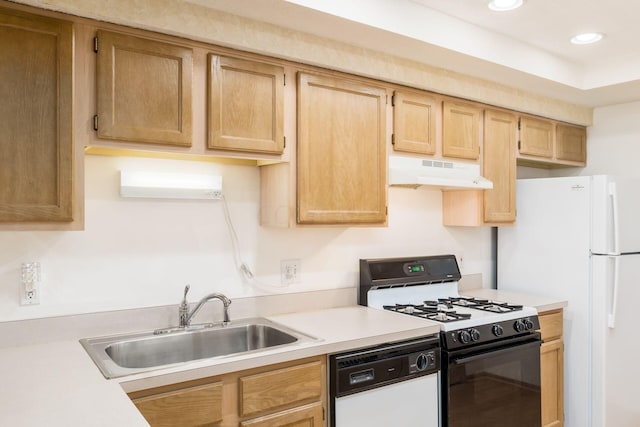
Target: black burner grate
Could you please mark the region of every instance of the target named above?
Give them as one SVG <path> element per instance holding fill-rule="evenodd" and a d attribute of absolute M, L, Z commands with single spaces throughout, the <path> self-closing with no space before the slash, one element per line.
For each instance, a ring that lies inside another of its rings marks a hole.
<path fill-rule="evenodd" d="M 387 310 L 410 315 L 441 322 L 450 322 L 472 318 L 470 313 L 458 313 L 452 309 L 453 306 L 437 301 L 425 301 L 424 305 L 406 304 L 384 305 L 383 308 Z"/>
<path fill-rule="evenodd" d="M 522 310 L 523 306 L 521 305 L 510 304 L 506 303 L 483 299 L 479 299 L 470 297 L 453 297 L 441 300 L 455 306 L 462 306 L 480 310 L 498 313 L 504 313 Z"/>

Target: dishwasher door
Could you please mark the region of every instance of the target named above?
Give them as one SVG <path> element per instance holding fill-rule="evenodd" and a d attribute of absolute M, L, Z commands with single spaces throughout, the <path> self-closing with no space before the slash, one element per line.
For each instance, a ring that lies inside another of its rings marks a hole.
<path fill-rule="evenodd" d="M 335 427 L 354 427 L 358 426 L 375 427 L 403 427 L 407 426 L 418 427 L 438 427 L 439 423 L 438 389 L 438 373 L 419 377 L 341 397 L 335 398 Z"/>
<path fill-rule="evenodd" d="M 356 350 L 341 354 L 329 355 L 330 399 L 330 427 L 439 427 L 439 384 L 440 358 L 439 335 L 401 342 L 389 343 L 374 347 Z"/>

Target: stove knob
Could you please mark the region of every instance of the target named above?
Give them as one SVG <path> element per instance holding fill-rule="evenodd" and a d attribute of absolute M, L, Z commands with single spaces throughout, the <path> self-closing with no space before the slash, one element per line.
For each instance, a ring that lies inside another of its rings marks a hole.
<path fill-rule="evenodd" d="M 526 330 L 532 330 L 534 328 L 534 324 L 530 319 L 526 319 L 523 321 L 525 326 Z"/>
<path fill-rule="evenodd" d="M 503 327 L 500 325 L 493 325 L 492 329 L 492 333 L 497 337 L 503 335 L 504 331 Z"/>
<path fill-rule="evenodd" d="M 518 332 L 523 332 L 525 329 L 525 324 L 522 319 L 518 319 L 514 324 L 514 329 Z"/>
<path fill-rule="evenodd" d="M 470 342 L 471 338 L 471 336 L 469 332 L 465 330 L 459 332 L 458 337 L 461 343 L 466 344 Z"/>
<path fill-rule="evenodd" d="M 426 369 L 429 365 L 429 361 L 427 357 L 424 353 L 422 353 L 417 356 L 416 361 L 416 367 L 418 371 L 422 371 Z"/>
<path fill-rule="evenodd" d="M 480 333 L 477 329 L 473 328 L 469 330 L 471 341 L 478 341 L 480 338 Z"/>

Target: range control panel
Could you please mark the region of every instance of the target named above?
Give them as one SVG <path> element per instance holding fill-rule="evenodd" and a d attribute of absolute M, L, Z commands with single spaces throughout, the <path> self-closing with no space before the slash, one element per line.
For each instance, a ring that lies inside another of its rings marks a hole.
<path fill-rule="evenodd" d="M 453 349 L 471 346 L 530 333 L 540 329 L 538 316 L 534 315 L 520 318 L 480 325 L 473 327 L 454 330 L 443 333 L 443 347 L 447 349 Z"/>

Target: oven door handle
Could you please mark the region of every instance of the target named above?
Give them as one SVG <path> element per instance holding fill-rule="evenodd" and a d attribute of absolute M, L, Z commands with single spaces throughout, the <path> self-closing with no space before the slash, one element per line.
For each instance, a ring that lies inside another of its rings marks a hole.
<path fill-rule="evenodd" d="M 489 357 L 493 357 L 498 356 L 502 354 L 507 353 L 514 351 L 520 350 L 524 347 L 529 346 L 536 346 L 540 347 L 541 341 L 537 338 L 533 341 L 528 341 L 524 343 L 501 348 L 502 349 L 482 351 L 482 353 L 476 354 L 469 356 L 452 359 L 451 363 L 458 365 L 469 363 Z"/>

